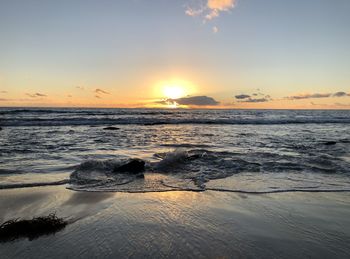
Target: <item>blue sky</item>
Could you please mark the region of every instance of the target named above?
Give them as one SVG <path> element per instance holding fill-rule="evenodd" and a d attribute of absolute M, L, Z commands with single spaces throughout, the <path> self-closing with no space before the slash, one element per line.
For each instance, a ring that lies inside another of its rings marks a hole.
<path fill-rule="evenodd" d="M 158 83 L 175 80 L 188 82 L 188 94 L 211 96 L 224 105 L 249 105 L 235 101 L 234 96 L 240 94 L 252 94 L 258 91 L 274 99 L 260 104 L 264 107 L 291 106 L 310 106 L 315 100 L 288 101 L 283 97 L 320 93 L 350 92 L 350 0 L 310 0 L 306 1 L 254 0 L 239 0 L 220 9 L 220 5 L 231 1 L 212 0 L 219 6 L 216 10 L 218 17 L 206 20 L 205 15 L 212 12 L 207 1 L 144 0 L 92 1 L 31 1 L 1 0 L 0 5 L 0 84 L 2 105 L 80 105 L 84 106 L 107 105 L 139 105 L 143 102 L 163 96 L 153 90 Z M 337 103 L 344 105 L 350 104 L 348 97 L 342 98 L 324 98 L 316 100 L 322 107 L 331 107 Z M 111 94 L 98 98 L 92 92 L 97 88 L 104 89 Z M 186 15 L 186 10 L 201 10 L 204 6 L 205 10 L 195 16 Z M 45 98 L 27 98 L 29 93 L 45 93 Z M 78 91 L 77 86 L 81 86 L 85 91 Z"/>

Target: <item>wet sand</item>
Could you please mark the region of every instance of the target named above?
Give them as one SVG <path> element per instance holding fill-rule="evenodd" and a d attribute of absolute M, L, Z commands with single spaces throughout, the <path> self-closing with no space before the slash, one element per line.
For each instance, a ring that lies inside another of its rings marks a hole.
<path fill-rule="evenodd" d="M 6 243 L 0 243 L 1 258 L 165 258 L 350 258 L 350 193 L 287 193 L 252 195 L 209 191 L 203 192 L 124 193 L 92 193 L 71 191 L 62 186 L 49 186 L 47 187 L 0 190 L 0 222 L 17 217 L 30 218 L 56 212 L 57 216 L 63 217 L 71 222 L 65 229 L 52 235 L 44 236 L 32 241 L 21 239 Z"/>

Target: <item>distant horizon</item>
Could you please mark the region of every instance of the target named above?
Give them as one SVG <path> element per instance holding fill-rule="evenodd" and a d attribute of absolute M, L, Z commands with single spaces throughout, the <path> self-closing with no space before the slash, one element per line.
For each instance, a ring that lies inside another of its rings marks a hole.
<path fill-rule="evenodd" d="M 332 111 L 332 110 L 337 111 L 337 110 L 342 111 L 346 111 L 350 110 L 350 108 L 221 108 L 217 107 L 213 108 L 197 107 L 178 107 L 174 108 L 170 107 L 101 107 L 85 106 L 87 107 L 81 106 L 0 106 L 0 109 L 39 109 L 43 108 L 48 109 L 138 109 L 169 110 L 306 110 L 304 111 L 310 110 L 310 111 L 314 110 L 325 111 L 329 110 Z"/>

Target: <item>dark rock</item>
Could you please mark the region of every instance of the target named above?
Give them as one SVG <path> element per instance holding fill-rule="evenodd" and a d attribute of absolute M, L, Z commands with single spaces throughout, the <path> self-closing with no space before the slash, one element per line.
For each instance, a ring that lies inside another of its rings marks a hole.
<path fill-rule="evenodd" d="M 327 141 L 329 142 L 325 142 L 324 145 L 334 145 L 338 142 L 334 141 Z"/>
<path fill-rule="evenodd" d="M 103 128 L 105 130 L 117 130 L 121 129 L 116 127 L 111 126 Z"/>
<path fill-rule="evenodd" d="M 4 128 L 0 127 L 0 131 Z"/>
<path fill-rule="evenodd" d="M 114 168 L 113 172 L 137 174 L 143 172 L 145 169 L 145 163 L 143 160 L 137 159 L 132 159 L 125 164 L 118 167 Z"/>

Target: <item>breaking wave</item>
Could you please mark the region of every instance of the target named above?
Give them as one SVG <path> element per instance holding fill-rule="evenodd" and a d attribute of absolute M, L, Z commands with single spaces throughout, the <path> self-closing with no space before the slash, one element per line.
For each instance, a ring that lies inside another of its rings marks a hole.
<path fill-rule="evenodd" d="M 132 171 L 120 173 L 115 170 L 132 161 L 132 159 L 90 160 L 79 165 L 71 175 L 69 189 L 80 191 L 100 191 L 133 192 L 184 191 L 207 191 L 205 190 L 249 193 L 268 193 L 298 191 L 308 192 L 339 191 L 350 191 L 350 180 L 342 174 L 331 175 L 326 171 L 314 166 L 305 166 L 302 170 L 300 165 L 291 163 L 287 164 L 278 162 L 274 165 L 263 161 L 259 163 L 245 160 L 239 156 L 228 152 L 215 152 L 203 149 L 187 150 L 181 148 L 171 152 L 154 154 L 155 159 L 160 160 L 156 162 L 145 161 L 144 172 L 136 174 Z"/>
<path fill-rule="evenodd" d="M 0 189 L 20 188 L 68 184 L 67 188 L 78 191 L 145 192 L 174 191 L 221 191 L 247 193 L 269 193 L 299 191 L 307 192 L 338 191 L 350 191 L 349 169 L 347 160 L 336 159 L 332 156 L 321 153 L 321 148 L 325 145 L 320 145 L 317 158 L 313 155 L 306 155 L 302 158 L 294 155 L 257 152 L 249 154 L 224 151 L 214 151 L 207 149 L 188 149 L 181 147 L 169 152 L 155 153 L 150 161 L 127 157 L 116 157 L 112 159 L 89 159 L 74 167 L 68 167 L 72 172 L 69 178 L 54 181 L 15 183 L 0 184 Z"/>

